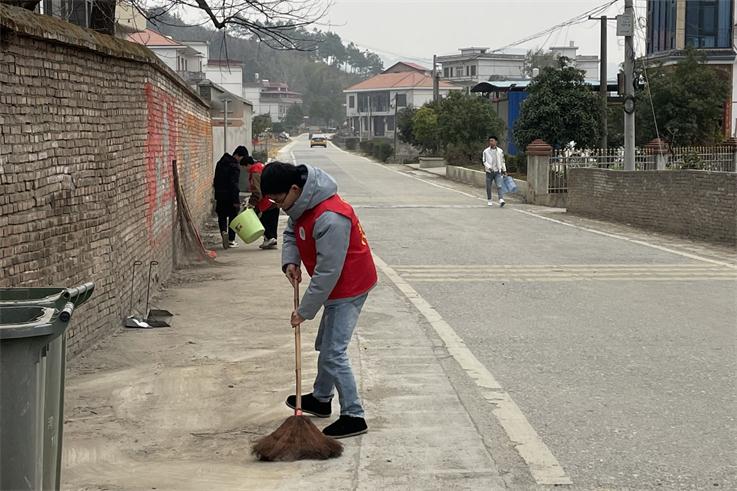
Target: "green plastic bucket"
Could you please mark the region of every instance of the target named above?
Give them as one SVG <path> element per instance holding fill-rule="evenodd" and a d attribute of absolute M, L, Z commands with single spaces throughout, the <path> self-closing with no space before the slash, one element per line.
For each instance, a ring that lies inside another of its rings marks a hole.
<path fill-rule="evenodd" d="M 254 211 L 255 210 L 249 208 L 241 213 L 230 222 L 230 228 L 236 232 L 243 242 L 250 243 L 263 236 L 265 230 L 260 220 Z"/>

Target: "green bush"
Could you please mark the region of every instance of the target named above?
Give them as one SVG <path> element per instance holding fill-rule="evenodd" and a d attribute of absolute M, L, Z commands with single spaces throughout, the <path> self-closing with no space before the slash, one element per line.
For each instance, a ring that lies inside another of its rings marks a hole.
<path fill-rule="evenodd" d="M 380 161 L 385 162 L 389 157 L 393 155 L 394 150 L 391 144 L 383 141 L 375 142 L 374 143 L 371 154 Z"/>
<path fill-rule="evenodd" d="M 485 147 L 484 142 L 474 142 L 470 143 L 459 143 L 461 144 L 449 143 L 446 147 L 445 158 L 449 165 L 462 165 L 477 164 L 481 166 L 482 153 Z"/>
<path fill-rule="evenodd" d="M 517 173 L 526 174 L 527 170 L 527 157 L 523 154 L 512 156 L 505 156 L 505 160 L 506 166 L 508 171 Z"/>
<path fill-rule="evenodd" d="M 359 143 L 359 147 L 361 151 L 362 152 L 368 155 L 372 155 L 373 145 L 374 147 L 374 142 L 370 140 L 366 140 L 368 141 L 363 141 Z"/>
<path fill-rule="evenodd" d="M 346 137 L 344 140 L 344 144 L 346 149 L 349 150 L 356 150 L 358 146 L 359 140 L 357 137 Z"/>

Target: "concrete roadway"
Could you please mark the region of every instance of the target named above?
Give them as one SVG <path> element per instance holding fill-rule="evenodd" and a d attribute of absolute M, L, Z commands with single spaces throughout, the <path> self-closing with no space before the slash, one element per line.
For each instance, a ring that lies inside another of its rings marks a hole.
<path fill-rule="evenodd" d="M 380 165 L 334 147 L 309 149 L 304 135 L 280 156 L 322 167 L 337 179 L 341 195 L 356 207 L 380 266 L 382 283 L 395 287 L 428 322 L 426 334 L 444 347 L 443 367 L 507 482 L 572 483 L 575 488 L 634 489 L 737 489 L 737 403 L 736 376 L 737 267 L 733 256 L 703 245 L 695 255 L 690 242 L 653 237 L 643 239 L 633 230 L 612 234 L 607 224 L 589 221 L 571 226 L 564 215 L 509 200 L 506 208 L 487 207 L 481 191 L 401 166 Z"/>

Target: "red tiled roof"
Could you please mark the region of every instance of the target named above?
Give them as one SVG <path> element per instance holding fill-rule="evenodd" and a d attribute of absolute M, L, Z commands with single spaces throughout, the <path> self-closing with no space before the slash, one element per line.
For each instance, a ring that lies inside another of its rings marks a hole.
<path fill-rule="evenodd" d="M 429 72 L 429 70 L 417 64 L 409 62 L 399 61 L 392 65 L 380 73 L 393 73 L 406 72 L 411 70 L 415 71 L 425 72 Z M 407 70 L 408 67 L 410 70 Z"/>
<path fill-rule="evenodd" d="M 383 73 L 366 80 L 347 88 L 346 90 L 361 90 L 384 89 L 407 88 L 432 88 L 432 77 L 426 74 L 417 72 L 402 72 L 400 73 Z M 442 80 L 440 82 L 440 88 L 455 88 L 456 86 Z"/>
<path fill-rule="evenodd" d="M 127 40 L 131 42 L 148 46 L 160 46 L 185 47 L 174 40 L 160 34 L 150 29 L 146 29 L 145 31 L 132 33 L 127 36 Z"/>
<path fill-rule="evenodd" d="M 428 71 L 430 70 L 426 68 L 418 64 L 417 64 L 410 62 L 399 62 L 421 71 Z"/>

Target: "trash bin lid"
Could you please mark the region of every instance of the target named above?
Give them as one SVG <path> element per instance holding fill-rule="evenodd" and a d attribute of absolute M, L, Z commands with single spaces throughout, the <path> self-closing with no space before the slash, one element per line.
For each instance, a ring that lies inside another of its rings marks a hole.
<path fill-rule="evenodd" d="M 58 317 L 58 311 L 54 308 L 39 306 L 0 306 L 0 339 L 8 339 L 41 336 L 56 334 L 60 334 L 66 329 L 66 323 L 60 322 L 56 322 Z"/>
<path fill-rule="evenodd" d="M 40 304 L 45 305 L 52 305 L 60 298 L 65 289 L 60 287 L 44 287 L 42 288 L 0 288 L 0 305 Z"/>

